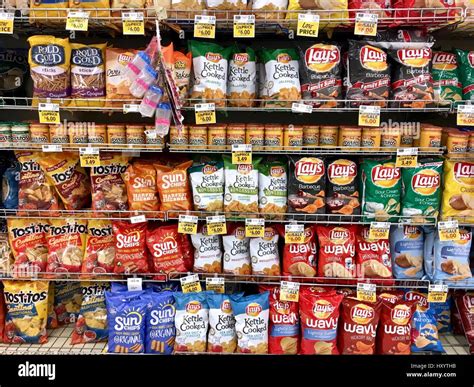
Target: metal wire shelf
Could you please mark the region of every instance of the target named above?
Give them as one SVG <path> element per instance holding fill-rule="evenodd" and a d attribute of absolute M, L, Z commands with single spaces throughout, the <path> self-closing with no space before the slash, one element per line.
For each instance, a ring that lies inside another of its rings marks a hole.
<path fill-rule="evenodd" d="M 126 220 L 139 215 L 144 215 L 147 220 L 161 220 L 163 221 L 167 219 L 167 213 L 162 211 L 106 211 L 102 210 L 100 211 L 88 209 L 84 210 L 30 210 L 0 209 L 0 218 L 31 219 L 46 219 L 50 218 L 59 219 L 66 219 L 73 218 L 89 220 Z"/>
<path fill-rule="evenodd" d="M 168 278 L 166 274 L 160 273 L 144 273 L 136 274 L 132 273 L 128 274 L 102 273 L 87 273 L 79 272 L 75 273 L 55 272 L 38 272 L 32 269 L 18 270 L 13 268 L 7 271 L 3 270 L 0 271 L 0 280 L 31 281 L 40 281 L 45 280 L 49 281 L 72 282 L 84 281 L 107 282 L 122 282 L 127 281 L 127 278 L 141 278 L 143 282 L 166 282 Z"/>
<path fill-rule="evenodd" d="M 89 147 L 97 149 L 101 152 L 118 152 L 136 154 L 150 152 L 163 152 L 164 148 L 164 145 L 148 144 L 125 144 L 121 145 L 115 144 L 90 144 L 92 143 L 76 144 L 40 143 L 22 143 L 18 144 L 12 143 L 13 144 L 2 143 L 0 146 L 0 150 L 11 150 L 44 151 L 42 146 L 61 146 L 61 151 L 74 152 L 79 152 L 81 148 L 85 148 Z"/>

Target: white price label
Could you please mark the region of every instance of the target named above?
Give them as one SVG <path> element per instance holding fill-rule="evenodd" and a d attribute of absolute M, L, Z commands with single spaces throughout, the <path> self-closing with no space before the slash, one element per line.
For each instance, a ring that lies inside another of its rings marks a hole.
<path fill-rule="evenodd" d="M 252 144 L 232 144 L 232 152 L 252 152 Z"/>
<path fill-rule="evenodd" d="M 215 16 L 207 15 L 195 15 L 195 19 L 194 20 L 195 24 L 214 24 L 214 26 L 216 22 L 216 18 Z"/>
<path fill-rule="evenodd" d="M 248 226 L 264 226 L 265 224 L 265 219 L 261 218 L 246 218 L 245 221 L 245 225 Z"/>
<path fill-rule="evenodd" d="M 134 278 L 127 278 L 127 285 L 128 291 L 139 291 L 143 290 L 142 279 L 143 278 L 132 277 Z"/>
<path fill-rule="evenodd" d="M 200 104 L 196 104 L 195 107 L 195 111 L 198 112 L 207 111 L 211 111 L 215 110 L 215 104 L 213 103 L 204 103 Z"/>
<path fill-rule="evenodd" d="M 139 111 L 139 104 L 124 104 L 123 107 L 123 112 L 124 114 L 131 113 L 138 113 Z"/>
<path fill-rule="evenodd" d="M 135 21 L 143 21 L 144 19 L 144 13 L 142 12 L 122 12 L 122 21 L 128 21 L 126 20 Z"/>
<path fill-rule="evenodd" d="M 50 111 L 59 112 L 59 104 L 53 103 L 39 103 L 38 106 L 38 110 L 41 111 Z"/>
<path fill-rule="evenodd" d="M 408 155 L 412 156 L 414 155 L 418 155 L 418 148 L 408 147 L 404 148 L 398 148 L 397 151 L 397 156 L 403 156 Z"/>
<path fill-rule="evenodd" d="M 225 279 L 222 277 L 210 277 L 206 278 L 206 290 L 211 291 L 222 294 L 225 292 Z"/>
<path fill-rule="evenodd" d="M 180 278 L 180 281 L 183 293 L 199 292 L 203 291 L 202 290 L 199 279 L 199 275 L 197 274 L 193 274 Z"/>
<path fill-rule="evenodd" d="M 292 103 L 292 112 L 295 113 L 311 113 L 313 112 L 313 108 L 312 105 L 310 105 L 302 103 Z"/>
<path fill-rule="evenodd" d="M 285 225 L 285 232 L 288 233 L 299 233 L 304 232 L 304 225 L 302 224 L 289 224 Z"/>
<path fill-rule="evenodd" d="M 448 285 L 444 284 L 429 284 L 429 292 L 448 292 Z"/>
<path fill-rule="evenodd" d="M 474 105 L 471 105 L 468 104 L 464 105 L 458 105 L 457 108 L 457 112 L 460 113 L 474 114 Z"/>
<path fill-rule="evenodd" d="M 79 148 L 80 155 L 99 155 L 99 148 L 87 147 L 83 148 Z"/>
<path fill-rule="evenodd" d="M 254 24 L 255 22 L 255 15 L 234 15 L 234 23 L 250 24 Z"/>
<path fill-rule="evenodd" d="M 221 223 L 226 222 L 226 219 L 224 215 L 218 215 L 214 216 L 208 216 L 206 217 L 206 221 L 208 224 L 217 223 Z"/>
<path fill-rule="evenodd" d="M 358 21 L 366 23 L 377 23 L 378 21 L 378 16 L 377 14 L 369 13 L 356 13 L 356 21 Z"/>
<path fill-rule="evenodd" d="M 49 152 L 62 152 L 62 145 L 55 144 L 52 144 L 48 145 L 42 145 L 42 151 L 46 153 Z"/>
<path fill-rule="evenodd" d="M 145 215 L 136 215 L 138 216 L 134 216 L 130 217 L 130 222 L 133 224 L 141 223 L 146 222 L 146 218 Z"/>

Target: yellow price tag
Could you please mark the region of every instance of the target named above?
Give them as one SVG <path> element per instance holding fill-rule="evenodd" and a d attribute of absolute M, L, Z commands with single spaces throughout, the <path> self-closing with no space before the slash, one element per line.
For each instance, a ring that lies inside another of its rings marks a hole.
<path fill-rule="evenodd" d="M 456 221 L 442 221 L 438 222 L 438 232 L 440 241 L 457 241 L 461 240 L 461 237 L 459 229 L 458 221 L 454 220 Z"/>
<path fill-rule="evenodd" d="M 418 148 L 399 148 L 397 150 L 396 167 L 401 167 L 399 168 L 408 167 L 415 167 L 417 166 L 417 162 Z"/>
<path fill-rule="evenodd" d="M 214 291 L 215 293 L 224 294 L 225 292 L 225 279 L 222 277 L 210 277 L 206 278 L 206 290 L 209 291 Z"/>
<path fill-rule="evenodd" d="M 89 154 L 85 155 L 80 155 L 80 165 L 83 167 L 93 167 L 100 166 L 100 157 L 97 153 L 97 155 L 92 154 Z"/>
<path fill-rule="evenodd" d="M 245 221 L 245 237 L 256 237 L 263 238 L 265 233 L 265 221 L 264 219 L 256 218 L 247 218 Z"/>
<path fill-rule="evenodd" d="M 216 23 L 216 16 L 200 15 L 195 15 L 194 26 L 194 38 L 200 38 L 215 39 Z"/>
<path fill-rule="evenodd" d="M 428 302 L 431 303 L 442 303 L 446 302 L 448 293 L 448 286 L 443 284 L 431 284 L 429 285 L 428 296 Z"/>
<path fill-rule="evenodd" d="M 377 32 L 378 16 L 379 15 L 373 14 L 356 13 L 356 18 L 354 32 L 355 35 L 372 36 L 376 36 Z"/>
<path fill-rule="evenodd" d="M 296 282 L 285 281 L 281 281 L 280 290 L 280 301 L 298 302 L 299 300 L 299 294 L 300 284 Z"/>
<path fill-rule="evenodd" d="M 362 105 L 359 107 L 358 124 L 359 126 L 380 127 L 380 106 L 370 106 Z"/>
<path fill-rule="evenodd" d="M 206 103 L 202 104 L 196 104 L 195 107 L 195 121 L 197 125 L 203 125 L 214 124 L 216 123 L 215 104 L 213 103 Z"/>
<path fill-rule="evenodd" d="M 390 223 L 388 222 L 371 222 L 369 232 L 369 239 L 375 240 L 384 239 L 388 239 L 389 237 Z"/>
<path fill-rule="evenodd" d="M 305 240 L 304 225 L 300 224 L 289 224 L 285 225 L 285 244 L 301 244 L 305 242 Z"/>
<path fill-rule="evenodd" d="M 123 35 L 144 35 L 144 17 L 143 12 L 123 12 L 122 15 Z"/>
<path fill-rule="evenodd" d="M 210 216 L 206 217 L 207 229 L 207 234 L 210 235 L 218 235 L 227 234 L 226 223 L 226 221 L 225 216 L 221 215 L 217 215 L 219 216 Z"/>
<path fill-rule="evenodd" d="M 87 31 L 88 29 L 89 14 L 88 12 L 78 11 L 70 11 L 68 14 L 66 24 L 66 30 L 71 31 Z"/>
<path fill-rule="evenodd" d="M 232 147 L 232 164 L 238 164 L 236 165 L 245 164 L 252 164 L 252 145 L 250 144 L 233 144 Z"/>
<path fill-rule="evenodd" d="M 197 228 L 198 218 L 197 216 L 185 215 L 179 215 L 178 226 L 178 233 L 185 234 L 189 234 L 193 235 L 197 233 Z"/>
<path fill-rule="evenodd" d="M 458 105 L 457 108 L 457 125 L 460 126 L 474 126 L 474 105 Z"/>
<path fill-rule="evenodd" d="M 202 288 L 200 283 L 198 274 L 194 274 L 184 277 L 180 278 L 181 287 L 183 293 L 192 293 L 201 292 Z"/>
<path fill-rule="evenodd" d="M 58 104 L 50 103 L 39 103 L 38 105 L 39 119 L 40 123 L 43 124 L 59 124 L 60 122 L 59 106 Z"/>
<path fill-rule="evenodd" d="M 0 12 L 0 34 L 13 34 L 14 24 L 14 13 L 8 12 Z"/>
<path fill-rule="evenodd" d="M 312 14 L 300 13 L 299 15 L 298 13 L 297 34 L 299 36 L 314 37 L 318 37 L 319 32 L 319 28 L 320 16 L 318 15 Z"/>
<path fill-rule="evenodd" d="M 358 283 L 357 286 L 357 299 L 361 301 L 372 302 L 376 302 L 376 286 L 375 284 L 365 283 Z"/>
<path fill-rule="evenodd" d="M 234 38 L 255 38 L 255 15 L 234 15 L 233 34 Z"/>

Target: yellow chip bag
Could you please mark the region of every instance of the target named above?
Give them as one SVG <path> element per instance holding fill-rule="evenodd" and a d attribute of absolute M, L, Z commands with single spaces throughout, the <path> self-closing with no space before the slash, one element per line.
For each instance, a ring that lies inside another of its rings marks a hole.
<path fill-rule="evenodd" d="M 90 12 L 90 16 L 93 18 L 106 18 L 111 15 L 109 10 L 110 5 L 108 0 L 102 0 L 92 1 L 88 0 L 84 1 L 78 0 L 69 0 L 69 8 L 76 9 L 83 9 Z"/>
<path fill-rule="evenodd" d="M 48 315 L 48 281 L 16 281 L 4 280 L 4 294 L 7 311 L 5 331 L 5 338 L 8 343 L 14 343 L 19 344 L 23 343 L 42 344 L 47 342 L 47 334 L 46 327 Z"/>
<path fill-rule="evenodd" d="M 63 23 L 62 19 L 66 17 L 67 15 L 68 0 L 50 0 L 46 1 L 36 0 L 30 2 L 30 10 L 29 19 L 31 23 L 35 22 L 52 24 Z"/>
<path fill-rule="evenodd" d="M 294 11 L 311 10 L 315 12 L 312 12 L 320 15 L 320 28 L 329 27 L 335 27 L 343 23 L 341 21 L 337 22 L 338 21 L 329 22 L 326 20 L 341 20 L 349 18 L 348 11 L 348 0 L 324 0 L 320 1 L 314 0 L 289 0 L 288 7 L 288 11 L 292 11 L 294 12 L 287 12 L 286 18 L 295 20 L 298 19 L 298 12 Z M 324 12 L 317 12 L 322 11 Z"/>

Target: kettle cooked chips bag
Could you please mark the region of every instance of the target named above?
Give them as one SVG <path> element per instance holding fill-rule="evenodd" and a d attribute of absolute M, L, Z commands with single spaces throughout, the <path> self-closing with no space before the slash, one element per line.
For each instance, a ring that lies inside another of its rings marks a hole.
<path fill-rule="evenodd" d="M 189 169 L 189 174 L 191 182 L 193 194 L 194 208 L 197 211 L 223 211 L 224 195 L 224 166 L 222 161 L 212 161 L 204 162 L 195 162 Z"/>

